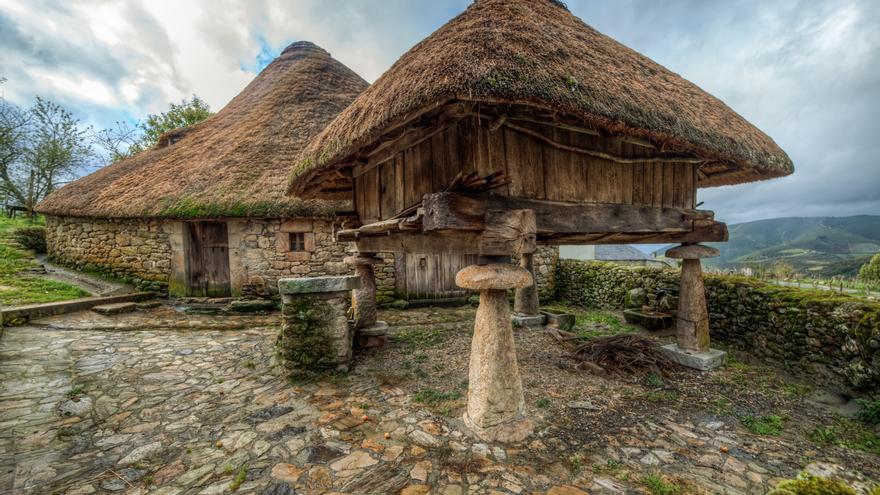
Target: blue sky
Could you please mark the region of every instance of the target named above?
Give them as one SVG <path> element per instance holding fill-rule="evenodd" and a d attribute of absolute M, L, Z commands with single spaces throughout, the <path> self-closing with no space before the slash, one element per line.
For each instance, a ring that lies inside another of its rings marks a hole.
<path fill-rule="evenodd" d="M 777 141 L 793 159 L 797 171 L 793 176 L 768 182 L 702 190 L 699 199 L 720 218 L 731 223 L 769 217 L 880 214 L 880 10 L 880 2 L 869 0 L 773 0 L 731 0 L 714 2 L 699 0 L 568 0 L 569 10 L 597 29 L 648 56 L 714 94 Z M 242 89 L 256 72 L 292 41 L 312 40 L 371 82 L 411 46 L 468 6 L 467 0 L 256 0 L 120 1 L 0 0 L 0 76 L 9 79 L 0 89 L 6 99 L 27 106 L 39 94 L 69 107 L 88 124 L 107 128 L 118 120 L 131 120 L 165 109 L 169 103 L 198 93 L 216 110 Z"/>

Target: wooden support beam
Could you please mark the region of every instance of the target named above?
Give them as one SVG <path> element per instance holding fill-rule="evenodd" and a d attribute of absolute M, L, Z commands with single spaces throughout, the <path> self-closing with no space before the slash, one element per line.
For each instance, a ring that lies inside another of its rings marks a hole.
<path fill-rule="evenodd" d="M 575 235 L 612 232 L 627 234 L 685 233 L 693 230 L 695 222 L 713 218 L 711 212 L 679 208 L 666 208 L 636 205 L 569 203 L 484 194 L 435 193 L 426 196 L 423 203 L 425 214 L 423 223 L 425 232 L 448 230 L 482 231 L 486 229 L 489 223 L 486 212 L 494 210 L 534 210 L 536 219 L 536 232 L 539 238 L 571 234 Z"/>
<path fill-rule="evenodd" d="M 502 227 L 497 230 L 486 232 L 460 231 L 419 233 L 397 232 L 381 236 L 358 236 L 355 240 L 349 235 L 340 236 L 339 240 L 353 240 L 360 252 L 394 252 L 472 254 L 490 256 L 506 256 L 517 254 L 534 252 L 536 247 L 534 236 L 505 237 L 504 231 L 520 234 L 520 230 L 511 226 L 513 222 L 504 222 Z"/>
<path fill-rule="evenodd" d="M 687 232 L 673 232 L 646 234 L 640 233 L 615 233 L 611 235 L 605 234 L 597 236 L 596 234 L 565 235 L 549 237 L 542 237 L 539 233 L 538 240 L 539 244 L 560 245 L 583 244 L 653 244 L 680 243 L 717 242 L 725 242 L 729 239 L 726 223 L 713 221 L 694 222 L 694 230 Z"/>

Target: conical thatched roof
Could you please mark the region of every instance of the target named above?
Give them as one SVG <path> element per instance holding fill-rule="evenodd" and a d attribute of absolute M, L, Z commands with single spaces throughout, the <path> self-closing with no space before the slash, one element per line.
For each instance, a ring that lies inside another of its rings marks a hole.
<path fill-rule="evenodd" d="M 343 165 L 384 134 L 409 122 L 429 109 L 457 100 L 523 105 L 615 135 L 627 135 L 647 139 L 667 150 L 691 153 L 714 163 L 723 172 L 700 178 L 703 187 L 760 180 L 787 175 L 793 171 L 791 160 L 771 139 L 721 102 L 685 79 L 583 23 L 558 2 L 551 0 L 477 0 L 469 8 L 411 49 L 310 143 L 293 168 L 291 192 L 298 195 L 315 186 L 309 182 L 324 168 Z"/>
<path fill-rule="evenodd" d="M 309 138 L 313 136 L 368 86 L 362 78 L 313 43 L 299 42 L 291 45 L 218 113 L 201 123 L 164 135 L 157 147 L 103 168 L 52 193 L 38 207 L 38 212 L 55 215 L 122 218 L 127 217 L 176 217 L 181 218 L 236 217 L 324 216 L 331 214 L 336 205 L 318 201 L 303 201 L 285 195 L 287 171 Z"/>

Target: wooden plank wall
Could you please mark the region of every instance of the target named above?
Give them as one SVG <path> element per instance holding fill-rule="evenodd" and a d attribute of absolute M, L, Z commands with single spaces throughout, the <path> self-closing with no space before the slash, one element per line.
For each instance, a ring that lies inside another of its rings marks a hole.
<path fill-rule="evenodd" d="M 511 183 L 492 192 L 529 198 L 594 203 L 611 203 L 688 208 L 694 208 L 696 187 L 696 165 L 688 163 L 648 163 L 622 164 L 587 155 L 559 149 L 529 135 L 507 127 L 490 132 L 487 120 L 467 118 L 373 167 L 355 178 L 355 203 L 363 224 L 393 217 L 402 210 L 418 203 L 424 194 L 439 191 L 460 172 L 476 171 L 483 176 L 501 170 L 513 178 Z M 603 152 L 626 158 L 649 158 L 656 152 L 651 148 L 585 133 L 533 124 L 518 124 L 540 133 L 560 143 Z"/>

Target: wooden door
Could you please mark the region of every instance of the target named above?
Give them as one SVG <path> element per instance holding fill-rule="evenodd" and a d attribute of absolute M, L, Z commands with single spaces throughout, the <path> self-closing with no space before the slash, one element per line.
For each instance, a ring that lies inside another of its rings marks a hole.
<path fill-rule="evenodd" d="M 195 222 L 187 224 L 188 228 L 187 257 L 187 267 L 188 295 L 204 297 L 225 297 L 231 295 L 227 224 L 223 222 Z"/>
<path fill-rule="evenodd" d="M 403 262 L 398 265 L 405 273 L 397 273 L 398 281 L 404 281 L 401 288 L 407 299 L 439 299 L 465 296 L 469 292 L 455 285 L 455 276 L 459 270 L 476 262 L 478 256 L 472 255 L 442 254 L 427 254 L 401 253 L 397 255 L 403 258 Z"/>

